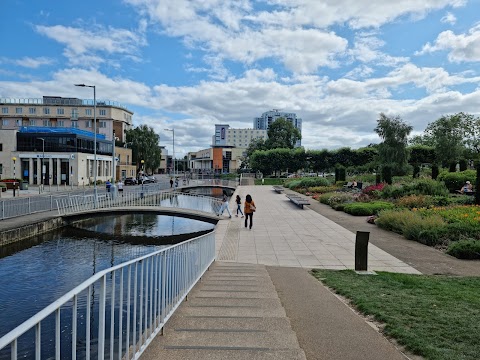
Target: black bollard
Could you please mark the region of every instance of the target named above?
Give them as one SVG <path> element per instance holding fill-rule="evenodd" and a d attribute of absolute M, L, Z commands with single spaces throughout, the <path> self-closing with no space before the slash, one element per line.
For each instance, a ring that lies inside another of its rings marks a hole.
<path fill-rule="evenodd" d="M 355 271 L 367 271 L 368 259 L 368 252 L 369 232 L 357 231 L 356 235 L 355 250 Z"/>

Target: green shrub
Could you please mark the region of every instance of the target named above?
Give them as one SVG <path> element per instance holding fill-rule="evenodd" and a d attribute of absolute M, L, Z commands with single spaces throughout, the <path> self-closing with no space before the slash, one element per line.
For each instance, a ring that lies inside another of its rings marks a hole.
<path fill-rule="evenodd" d="M 285 183 L 284 186 L 288 187 L 289 189 L 293 189 L 299 187 L 300 187 L 301 181 L 300 179 L 295 179 L 297 180 L 292 180 Z"/>
<path fill-rule="evenodd" d="M 320 194 L 318 198 L 318 201 L 324 204 L 329 205 L 329 201 L 331 197 L 335 196 L 338 193 L 334 192 L 332 192 L 328 193 Z"/>
<path fill-rule="evenodd" d="M 448 247 L 446 252 L 450 255 L 460 259 L 480 259 L 480 241 L 471 239 L 467 239 L 465 240 L 460 240 L 456 242 L 452 242 Z"/>
<path fill-rule="evenodd" d="M 320 177 L 306 177 L 308 178 L 303 178 L 290 181 L 284 185 L 291 189 L 300 188 L 307 188 L 319 186 L 330 186 L 331 182 L 326 178 Z"/>
<path fill-rule="evenodd" d="M 460 190 L 467 180 L 474 184 L 476 180 L 476 170 L 467 170 L 460 172 L 443 172 L 438 175 L 438 180 L 443 181 L 445 185 L 450 192 L 455 192 L 456 190 Z"/>
<path fill-rule="evenodd" d="M 403 236 L 408 239 L 417 241 L 428 246 L 432 246 L 446 242 L 446 234 L 447 234 L 445 221 L 438 214 L 426 217 L 416 216 L 411 217 L 406 221 L 403 222 Z"/>
<path fill-rule="evenodd" d="M 311 192 L 321 194 L 332 192 L 333 192 L 338 189 L 338 187 L 333 185 L 329 186 L 315 186 L 308 189 Z"/>
<path fill-rule="evenodd" d="M 360 202 L 350 203 L 344 204 L 343 211 L 349 214 L 357 216 L 368 216 L 377 214 L 380 211 L 386 209 L 390 209 L 394 207 L 393 203 L 381 201 L 377 201 L 375 202 Z"/>
<path fill-rule="evenodd" d="M 279 178 L 264 178 L 264 185 L 283 185 L 285 181 L 285 179 Z M 255 179 L 254 181 L 255 185 L 262 185 L 262 179 Z"/>
<path fill-rule="evenodd" d="M 443 182 L 439 182 L 434 180 L 428 179 L 417 179 L 407 184 L 399 185 L 388 185 L 383 188 L 382 193 L 382 198 L 391 198 L 398 199 L 398 198 L 410 195 L 420 195 L 443 196 L 448 196 L 448 191 Z"/>
<path fill-rule="evenodd" d="M 410 195 L 399 198 L 396 203 L 398 206 L 402 207 L 411 208 L 409 209 L 415 208 L 430 207 L 428 206 L 434 205 L 434 200 L 432 196 L 426 195 Z"/>

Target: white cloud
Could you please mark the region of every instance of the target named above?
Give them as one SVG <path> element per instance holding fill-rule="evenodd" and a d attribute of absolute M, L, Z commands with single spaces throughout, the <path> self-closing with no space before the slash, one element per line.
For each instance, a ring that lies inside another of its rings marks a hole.
<path fill-rule="evenodd" d="M 312 73 L 321 67 L 337 67 L 339 57 L 344 56 L 348 43 L 344 38 L 327 30 L 329 26 L 337 24 L 346 24 L 355 29 L 377 27 L 406 15 L 422 17 L 429 12 L 447 7 L 457 7 L 465 5 L 465 0 L 428 0 L 422 1 L 400 0 L 392 3 L 381 0 L 360 1 L 356 0 L 321 1 L 311 0 L 271 0 L 267 2 L 274 8 L 269 12 L 258 12 L 249 0 L 210 0 L 201 2 L 186 0 L 125 0 L 152 21 L 159 23 L 167 35 L 182 38 L 186 45 L 203 50 L 220 60 L 233 60 L 249 65 L 256 61 L 269 58 L 282 63 L 286 68 L 295 73 Z M 373 36 L 362 39 L 358 39 L 355 47 L 350 53 L 355 59 L 364 62 L 375 61 L 382 65 L 393 66 L 409 59 L 392 57 L 377 50 L 384 44 Z"/>
<path fill-rule="evenodd" d="M 26 57 L 21 58 L 23 59 L 19 59 L 15 61 L 15 63 L 21 66 L 29 68 L 37 68 L 44 65 L 48 65 L 53 64 L 54 60 L 49 58 L 43 57 L 36 58 Z"/>
<path fill-rule="evenodd" d="M 385 42 L 377 37 L 375 33 L 358 33 L 355 37 L 354 47 L 348 51 L 348 54 L 356 61 L 364 63 L 373 63 L 377 66 L 395 66 L 399 64 L 409 62 L 409 57 L 394 57 L 380 51 L 379 49 L 385 45 Z"/>
<path fill-rule="evenodd" d="M 144 35 L 139 32 L 133 32 L 128 30 L 109 27 L 95 26 L 89 26 L 88 29 L 69 27 L 61 25 L 49 26 L 41 26 L 39 25 L 34 27 L 37 32 L 65 45 L 64 55 L 67 57 L 72 65 L 97 66 L 105 61 L 99 54 L 105 55 L 120 54 L 126 56 L 137 56 L 139 47 L 146 45 L 146 41 Z"/>
<path fill-rule="evenodd" d="M 452 12 L 447 12 L 446 15 L 441 18 L 441 22 L 453 25 L 456 23 L 457 19 L 454 14 L 450 13 Z"/>
<path fill-rule="evenodd" d="M 422 55 L 426 53 L 432 53 L 438 51 L 448 51 L 448 59 L 452 62 L 476 62 L 480 61 L 480 24 L 477 24 L 466 33 L 457 35 L 449 30 L 440 33 L 433 44 L 428 43 L 415 55 Z"/>

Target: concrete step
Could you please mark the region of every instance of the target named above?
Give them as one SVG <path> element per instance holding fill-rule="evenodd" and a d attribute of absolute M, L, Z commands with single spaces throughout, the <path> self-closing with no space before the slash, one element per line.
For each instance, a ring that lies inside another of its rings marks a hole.
<path fill-rule="evenodd" d="M 306 360 L 305 353 L 301 350 L 292 349 L 282 350 L 263 350 L 265 349 L 255 350 L 239 349 L 233 350 L 223 349 L 223 350 L 204 348 L 206 349 L 195 348 L 197 349 L 184 349 L 180 350 L 174 349 L 159 349 L 155 357 L 147 357 L 146 354 L 142 355 L 142 360 L 164 359 L 173 360 L 246 360 Z"/>
<path fill-rule="evenodd" d="M 167 336 L 163 345 L 165 349 L 184 347 L 192 348 L 197 347 L 208 347 L 212 348 L 219 347 L 228 347 L 266 348 L 271 350 L 278 349 L 298 349 L 299 347 L 296 335 L 292 330 L 275 331 L 257 330 L 242 330 L 230 331 L 217 329 L 203 330 L 199 331 L 192 329 L 179 329 L 170 334 L 173 336 Z"/>
<path fill-rule="evenodd" d="M 194 307 L 190 306 L 182 306 L 177 310 L 178 314 L 185 316 L 190 316 L 194 315 L 199 316 L 239 316 L 268 317 L 286 317 L 285 310 L 281 307 L 273 307 L 273 308 L 257 306 L 238 306 L 214 306 L 210 307 L 204 306 L 198 306 Z"/>
<path fill-rule="evenodd" d="M 166 324 L 165 332 L 169 332 L 175 329 L 187 328 L 194 329 L 249 329 L 266 330 L 273 329 L 276 331 L 291 330 L 290 320 L 288 318 L 276 317 L 215 317 L 175 316 Z"/>
<path fill-rule="evenodd" d="M 187 306 L 188 307 L 202 306 L 207 307 L 238 306 L 242 307 L 244 306 L 253 307 L 251 306 L 264 308 L 281 307 L 280 299 L 276 298 L 262 298 L 258 299 L 254 298 L 225 298 L 223 297 L 205 298 L 194 297 L 189 299 Z"/>

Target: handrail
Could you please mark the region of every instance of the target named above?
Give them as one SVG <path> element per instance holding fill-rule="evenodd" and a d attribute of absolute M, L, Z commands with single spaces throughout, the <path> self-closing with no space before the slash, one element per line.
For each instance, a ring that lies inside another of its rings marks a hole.
<path fill-rule="evenodd" d="M 41 355 L 40 338 L 40 323 L 55 312 L 55 358 L 59 360 L 61 352 L 60 308 L 72 301 L 72 358 L 76 358 L 78 298 L 81 293 L 87 291 L 87 300 L 90 301 L 92 287 L 96 282 L 101 281 L 100 295 L 98 299 L 98 359 L 104 359 L 105 347 L 106 311 L 108 307 L 106 293 L 110 295 L 111 302 L 110 353 L 113 359 L 114 347 L 118 348 L 118 358 L 137 359 L 155 336 L 163 327 L 176 309 L 214 260 L 215 256 L 215 231 L 123 263 L 99 272 L 61 297 L 8 333 L 0 339 L 0 350 L 11 344 L 11 358 L 16 360 L 18 349 L 17 342 L 20 336 L 35 327 L 35 356 L 39 359 Z M 115 301 L 117 276 L 119 279 L 118 334 L 122 334 L 124 330 L 122 323 L 124 306 L 127 312 L 126 338 L 119 337 L 114 339 L 115 329 L 114 322 L 117 303 Z M 90 317 L 86 316 L 86 333 L 87 341 L 86 352 L 90 356 Z M 134 309 L 131 313 L 131 295 L 132 280 L 134 288 Z M 140 323 L 136 334 L 136 313 L 140 312 Z M 133 322 L 133 336 L 130 331 L 130 319 L 133 315 Z M 107 275 L 112 275 L 111 281 L 107 290 Z M 125 284 L 124 274 L 127 267 L 128 282 Z M 145 311 L 145 321 L 142 326 L 142 311 Z M 90 307 L 88 302 L 85 310 L 89 315 Z M 127 285 L 127 297 L 124 293 L 124 285 Z M 140 302 L 137 310 L 137 299 L 140 295 Z M 140 279 L 138 279 L 138 269 L 140 265 Z M 126 297 L 128 305 L 122 303 Z M 129 348 L 133 347 L 132 357 Z M 132 269 L 134 274 L 132 279 Z"/>

